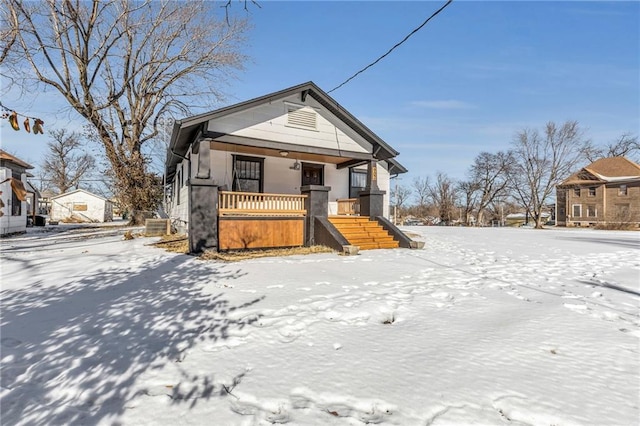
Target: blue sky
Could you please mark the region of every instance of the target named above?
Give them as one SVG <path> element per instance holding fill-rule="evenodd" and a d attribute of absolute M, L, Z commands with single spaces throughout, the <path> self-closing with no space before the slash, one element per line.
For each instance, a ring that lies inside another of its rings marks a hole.
<path fill-rule="evenodd" d="M 414 177 L 434 175 L 439 170 L 456 179 L 462 179 L 479 152 L 505 150 L 516 132 L 524 128 L 540 128 L 548 121 L 577 120 L 586 131 L 586 136 L 597 143 L 606 143 L 625 132 L 640 134 L 640 2 L 483 2 L 455 1 L 425 27 L 378 64 L 331 94 L 339 103 L 400 152 L 399 161 L 411 170 L 400 183 L 408 186 Z M 249 5 L 253 28 L 248 34 L 246 69 L 226 87 L 227 105 L 312 80 L 327 92 L 385 52 L 421 23 L 445 2 L 289 2 L 259 1 L 261 8 Z M 80 126 L 81 122 L 69 123 L 69 115 L 53 92 L 38 95 L 4 97 L 2 102 L 19 111 L 43 118 L 46 128 Z M 4 120 L 1 125 L 2 147 L 35 165 L 40 162 L 48 136 L 14 132 Z M 240 3 L 234 3 L 234 12 L 244 13 Z"/>

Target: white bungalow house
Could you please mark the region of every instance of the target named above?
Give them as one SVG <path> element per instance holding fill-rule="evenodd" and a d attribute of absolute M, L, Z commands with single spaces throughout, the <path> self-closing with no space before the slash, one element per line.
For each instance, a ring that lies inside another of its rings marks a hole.
<path fill-rule="evenodd" d="M 169 191 L 169 215 L 175 223 L 181 223 L 188 232 L 191 251 L 325 244 L 340 250 L 347 246 L 374 248 L 409 247 L 413 243 L 389 222 L 389 177 L 408 171 L 394 159 L 398 153 L 311 81 L 251 100 L 178 121 L 174 124 L 166 165 L 166 180 Z M 358 228 L 357 235 L 347 229 Z"/>
<path fill-rule="evenodd" d="M 55 221 L 64 221 L 72 218 L 77 221 L 86 222 L 107 222 L 113 220 L 113 210 L 111 201 L 83 189 L 77 189 L 72 191 L 55 196 L 50 199 L 51 203 L 50 220 Z"/>
<path fill-rule="evenodd" d="M 22 233 L 26 232 L 28 211 L 27 204 L 27 170 L 34 167 L 7 152 L 0 149 L 0 236 L 17 233 Z"/>

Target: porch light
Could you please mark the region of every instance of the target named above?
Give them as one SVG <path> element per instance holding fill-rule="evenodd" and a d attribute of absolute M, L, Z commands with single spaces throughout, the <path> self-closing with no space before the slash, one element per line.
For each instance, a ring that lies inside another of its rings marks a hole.
<path fill-rule="evenodd" d="M 287 157 L 289 154 L 289 152 L 287 151 L 281 151 L 279 152 L 282 157 Z"/>

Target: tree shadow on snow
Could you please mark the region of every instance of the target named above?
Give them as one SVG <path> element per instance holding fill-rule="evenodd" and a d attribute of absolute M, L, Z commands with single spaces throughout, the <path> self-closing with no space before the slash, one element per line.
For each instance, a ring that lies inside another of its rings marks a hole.
<path fill-rule="evenodd" d="M 113 423 L 126 408 L 127 403 L 141 394 L 153 395 L 154 389 L 142 389 L 135 381 L 144 373 L 163 368 L 169 363 L 180 363 L 196 343 L 224 340 L 236 331 L 248 326 L 257 319 L 256 315 L 244 317 L 239 313 L 263 299 L 259 297 L 239 306 L 232 306 L 222 293 L 211 295 L 201 290 L 204 284 L 241 277 L 240 271 L 226 271 L 223 267 L 189 261 L 189 256 L 175 256 L 149 262 L 134 273 L 126 267 L 110 269 L 62 286 L 46 287 L 38 283 L 19 289 L 2 291 L 1 336 L 2 361 L 0 407 L 5 424 L 95 424 L 102 421 Z M 180 382 L 164 393 L 176 403 L 194 404 L 194 399 L 227 395 L 224 387 L 214 384 L 211 378 L 183 375 Z M 240 374 L 232 383 L 242 379 Z"/>

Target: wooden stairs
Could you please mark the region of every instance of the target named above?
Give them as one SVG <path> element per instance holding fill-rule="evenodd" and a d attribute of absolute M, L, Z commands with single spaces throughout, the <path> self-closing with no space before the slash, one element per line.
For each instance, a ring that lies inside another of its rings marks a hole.
<path fill-rule="evenodd" d="M 329 216 L 329 220 L 351 245 L 359 246 L 360 250 L 399 248 L 399 243 L 381 225 L 367 217 L 353 216 Z"/>

